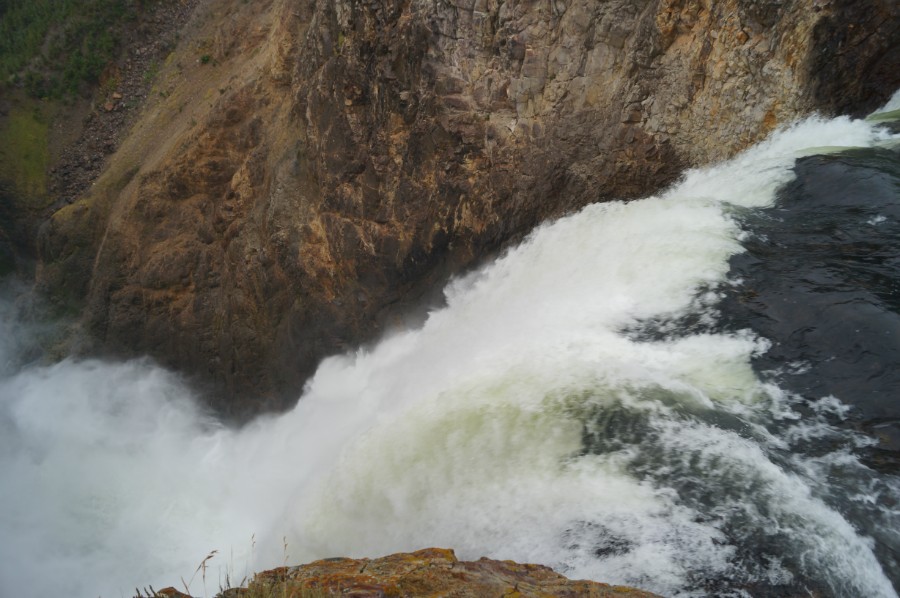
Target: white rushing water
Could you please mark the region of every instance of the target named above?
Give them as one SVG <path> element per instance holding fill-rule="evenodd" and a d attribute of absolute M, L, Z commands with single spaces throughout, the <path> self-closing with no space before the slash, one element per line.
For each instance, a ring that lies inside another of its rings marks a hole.
<path fill-rule="evenodd" d="M 375 556 L 430 546 L 453 547 L 461 558 L 491 557 L 547 564 L 571 577 L 632 584 L 667 595 L 703 595 L 701 579 L 725 579 L 777 583 L 789 580 L 794 570 L 825 583 L 838 595 L 896 596 L 867 539 L 822 497 L 828 492 L 822 471 L 836 460 L 855 462 L 845 449 L 815 456 L 791 455 L 794 445 L 812 437 L 840 437 L 845 445 L 860 442 L 826 423 L 843 408 L 831 397 L 819 402 L 822 419 L 799 419 L 789 395 L 755 377 L 750 359 L 768 345 L 748 332 L 678 334 L 676 322 L 687 315 L 712 325 L 718 317 L 714 307 L 742 233 L 733 216 L 735 210 L 769 206 L 778 187 L 790 180 L 793 161 L 803 154 L 884 143 L 889 135 L 864 121 L 810 119 L 776 135 L 725 164 L 687 173 L 682 182 L 659 196 L 635 202 L 599 204 L 539 228 L 506 256 L 446 288 L 447 307 L 432 312 L 421 329 L 396 334 L 371 349 L 325 360 L 294 411 L 230 431 L 201 413 L 176 377 L 146 362 L 71 361 L 5 372 L 0 383 L 0 596 L 132 596 L 135 586 L 179 585 L 182 576 L 194 594 L 215 593 L 226 576 L 238 581 L 254 569 L 332 556 Z M 28 332 L 6 315 L 1 324 L 5 344 Z M 742 551 L 761 551 L 774 550 L 763 566 L 747 564 Z M 209 562 L 205 580 L 193 571 L 211 550 L 219 551 Z M 872 495 L 862 487 L 854 500 L 864 504 Z M 0 361 L 9 361 L 10 346 L 0 347 Z M 657 335 L 639 333 L 652 320 Z"/>
<path fill-rule="evenodd" d="M 879 109 L 876 114 L 879 113 L 890 112 L 900 110 L 900 90 L 897 90 L 893 95 L 886 105 Z"/>

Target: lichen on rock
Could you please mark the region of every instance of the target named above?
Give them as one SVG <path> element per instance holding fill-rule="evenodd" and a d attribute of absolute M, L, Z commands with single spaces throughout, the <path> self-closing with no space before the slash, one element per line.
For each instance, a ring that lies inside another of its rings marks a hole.
<path fill-rule="evenodd" d="M 632 588 L 589 581 L 572 581 L 544 566 L 483 558 L 472 562 L 459 561 L 452 550 L 432 548 L 409 553 L 400 553 L 374 559 L 355 559 L 343 558 L 327 559 L 296 567 L 285 567 L 257 574 L 247 588 L 230 591 L 229 597 L 280 596 L 354 596 L 358 598 L 372 598 L 385 597 L 410 598 L 447 596 L 479 598 L 496 597 L 546 598 L 557 597 L 602 598 L 653 598 L 657 595 Z"/>

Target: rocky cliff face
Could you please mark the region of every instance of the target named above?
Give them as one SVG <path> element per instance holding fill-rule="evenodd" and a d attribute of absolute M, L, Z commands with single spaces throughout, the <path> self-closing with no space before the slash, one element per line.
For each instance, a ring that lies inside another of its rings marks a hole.
<path fill-rule="evenodd" d="M 642 196 L 670 183 L 683 168 L 723 159 L 793 119 L 814 110 L 862 113 L 881 103 L 900 83 L 900 6 L 889 0 L 726 0 L 719 2 L 683 0 L 271 0 L 250 3 L 201 1 L 180 45 L 160 72 L 154 99 L 91 192 L 55 214 L 42 233 L 42 285 L 58 297 L 85 298 L 84 329 L 90 351 L 151 355 L 209 385 L 215 406 L 236 415 L 289 405 L 321 358 L 377 336 L 437 284 L 545 220 L 595 201 Z"/>

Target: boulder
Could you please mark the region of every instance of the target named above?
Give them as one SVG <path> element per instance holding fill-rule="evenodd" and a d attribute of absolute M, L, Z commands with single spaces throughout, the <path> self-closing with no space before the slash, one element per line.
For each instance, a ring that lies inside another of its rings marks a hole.
<path fill-rule="evenodd" d="M 232 591 L 231 596 L 285 595 L 306 596 L 353 596 L 357 598 L 411 598 L 448 596 L 479 598 L 501 597 L 541 598 L 562 597 L 583 598 L 659 598 L 654 594 L 631 588 L 588 581 L 572 581 L 544 566 L 483 558 L 473 562 L 459 561 L 452 550 L 431 548 L 410 553 L 401 553 L 375 559 L 358 559 L 340 558 L 323 560 L 297 567 L 285 567 L 258 574 L 245 590 Z"/>

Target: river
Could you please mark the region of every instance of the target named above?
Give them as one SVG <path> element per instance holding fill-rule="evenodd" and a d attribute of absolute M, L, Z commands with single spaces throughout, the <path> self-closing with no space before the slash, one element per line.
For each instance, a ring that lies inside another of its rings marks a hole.
<path fill-rule="evenodd" d="M 188 584 L 193 595 L 209 595 L 259 569 L 332 556 L 374 556 L 432 546 L 454 548 L 463 559 L 485 556 L 546 564 L 570 577 L 633 585 L 669 596 L 896 596 L 900 583 L 900 172 L 900 138 L 877 120 L 812 118 L 781 130 L 728 162 L 687 172 L 673 188 L 640 201 L 597 204 L 540 227 L 494 262 L 447 285 L 444 305 L 431 311 L 420 329 L 395 332 L 375 345 L 323 361 L 294 410 L 230 430 L 201 409 L 179 377 L 143 360 L 122 363 L 67 359 L 52 365 L 34 362 L 29 341 L 44 328 L 23 318 L 18 289 L 7 282 L 0 314 L 0 595 L 132 596 L 136 587 Z M 883 111 L 900 109 L 900 94 Z"/>

